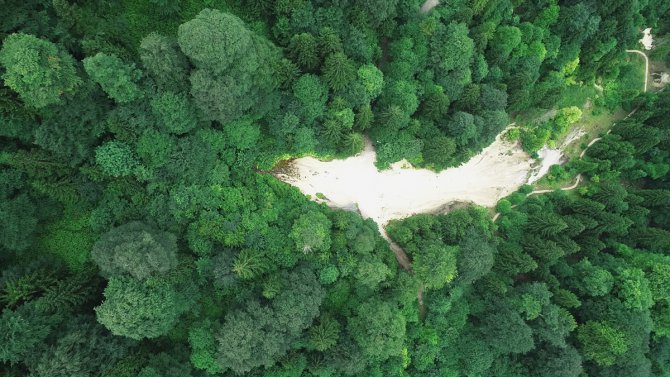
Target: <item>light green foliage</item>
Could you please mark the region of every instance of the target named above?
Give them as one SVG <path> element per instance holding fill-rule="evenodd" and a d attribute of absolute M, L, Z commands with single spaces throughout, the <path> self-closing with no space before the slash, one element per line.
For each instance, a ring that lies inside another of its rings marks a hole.
<path fill-rule="evenodd" d="M 330 265 L 321 270 L 319 276 L 319 280 L 322 284 L 326 285 L 334 283 L 337 279 L 339 275 L 339 272 L 336 266 Z"/>
<path fill-rule="evenodd" d="M 522 35 L 521 31 L 519 28 L 512 26 L 499 26 L 496 30 L 494 37 L 490 44 L 491 48 L 491 54 L 495 62 L 499 62 L 501 63 L 508 59 L 514 48 L 516 48 L 521 43 Z"/>
<path fill-rule="evenodd" d="M 126 64 L 119 57 L 112 55 L 107 55 L 103 53 L 99 53 L 92 57 L 89 57 L 83 60 L 84 68 L 93 81 L 99 84 L 108 96 L 120 103 L 126 103 L 141 97 L 143 94 L 137 83 L 142 74 L 141 71 L 135 68 L 134 64 Z"/>
<path fill-rule="evenodd" d="M 569 126 L 579 121 L 582 115 L 582 111 L 578 107 L 572 106 L 571 107 L 565 108 L 560 109 L 557 114 L 553 119 L 555 136 L 561 135 L 569 130 Z"/>
<path fill-rule="evenodd" d="M 365 89 L 368 99 L 369 100 L 373 100 L 381 94 L 384 82 L 383 74 L 378 68 L 370 64 L 359 66 L 357 73 L 358 78 L 362 84 Z"/>
<path fill-rule="evenodd" d="M 374 299 L 360 305 L 357 309 L 355 316 L 349 318 L 347 328 L 349 333 L 355 340 L 361 348 L 364 354 L 371 359 L 382 361 L 394 356 L 398 356 L 402 353 L 403 340 L 405 333 L 406 322 L 399 310 L 388 303 L 378 299 Z"/>
<path fill-rule="evenodd" d="M 612 289 L 614 282 L 614 278 L 610 272 L 603 268 L 591 264 L 588 259 L 584 259 L 575 265 L 575 270 L 574 275 L 577 280 L 574 284 L 575 289 L 585 294 L 593 296 L 602 296 L 608 294 Z"/>
<path fill-rule="evenodd" d="M 177 246 L 175 235 L 154 229 L 140 222 L 131 222 L 112 229 L 101 237 L 95 244 L 91 253 L 91 257 L 98 265 L 103 273 L 108 276 L 120 274 L 129 274 L 137 279 L 145 279 L 154 274 L 164 273 L 175 267 L 177 262 L 176 257 Z"/>
<path fill-rule="evenodd" d="M 646 274 L 646 276 L 649 282 L 649 287 L 651 291 L 654 301 L 661 301 L 670 302 L 670 265 L 666 264 L 660 265 L 652 265 L 650 273 Z"/>
<path fill-rule="evenodd" d="M 154 338 L 166 334 L 176 323 L 180 311 L 174 289 L 165 285 L 150 286 L 143 282 L 127 277 L 111 277 L 104 291 L 104 302 L 95 308 L 97 320 L 114 334 L 138 340 L 145 338 Z"/>
<path fill-rule="evenodd" d="M 139 164 L 135 158 L 131 149 L 127 144 L 116 141 L 110 141 L 96 148 L 95 158 L 97 163 L 105 174 L 115 177 L 127 176 L 134 173 Z"/>
<path fill-rule="evenodd" d="M 82 82 L 76 71 L 73 58 L 68 54 L 60 50 L 57 45 L 29 34 L 17 33 L 8 36 L 3 42 L 0 52 L 0 64 L 6 69 L 2 76 L 4 83 L 18 93 L 23 101 L 28 105 L 36 108 L 40 108 L 54 104 L 62 104 L 64 96 L 71 95 Z"/>
<path fill-rule="evenodd" d="M 136 146 L 136 152 L 144 164 L 149 167 L 154 167 L 161 166 L 169 160 L 176 143 L 173 137 L 164 133 L 162 133 L 152 128 L 151 128 L 144 131 L 138 139 Z"/>
<path fill-rule="evenodd" d="M 229 145 L 242 150 L 252 148 L 257 142 L 260 137 L 260 127 L 251 120 L 252 119 L 245 118 L 226 124 L 224 127 Z"/>
<path fill-rule="evenodd" d="M 309 340 L 312 347 L 318 351 L 325 351 L 336 345 L 341 329 L 341 327 L 338 321 L 329 317 L 320 317 L 319 324 L 310 328 L 309 333 Z"/>
<path fill-rule="evenodd" d="M 619 271 L 615 287 L 618 295 L 621 299 L 626 307 L 635 310 L 642 310 L 651 307 L 653 303 L 651 289 L 643 271 L 639 269 L 629 268 Z"/>
<path fill-rule="evenodd" d="M 369 259 L 364 259 L 359 263 L 354 275 L 361 285 L 369 288 L 374 289 L 389 276 L 391 272 L 387 265 L 380 261 Z"/>
<path fill-rule="evenodd" d="M 352 133 L 345 136 L 343 142 L 345 146 L 344 151 L 351 155 L 357 154 L 363 150 L 365 146 L 365 141 L 363 136 L 359 133 Z"/>
<path fill-rule="evenodd" d="M 188 337 L 189 344 L 191 348 L 191 354 L 190 358 L 191 362 L 195 368 L 206 370 L 209 373 L 218 373 L 224 370 L 217 363 L 215 359 L 216 345 L 216 340 L 214 335 L 212 332 L 212 323 L 206 322 L 198 325 L 195 325 L 190 329 Z"/>
<path fill-rule="evenodd" d="M 47 232 L 42 239 L 41 242 L 45 249 L 63 259 L 70 269 L 75 270 L 81 269 L 90 258 L 89 254 L 93 245 L 94 236 L 90 229 L 88 215 L 71 214 L 47 228 Z"/>
<path fill-rule="evenodd" d="M 151 99 L 150 103 L 153 112 L 159 121 L 159 123 L 167 132 L 178 135 L 186 133 L 195 128 L 198 124 L 198 116 L 194 107 L 185 95 L 171 92 L 164 92 Z"/>
<path fill-rule="evenodd" d="M 533 320 L 539 317 L 544 307 L 549 304 L 552 295 L 545 284 L 541 283 L 534 283 L 530 284 L 524 284 L 517 289 L 519 295 L 517 303 L 519 312 L 523 314 L 526 320 Z"/>
<path fill-rule="evenodd" d="M 436 289 L 440 289 L 455 278 L 457 273 L 457 256 L 459 252 L 459 248 L 455 246 L 447 246 L 437 243 L 431 243 L 421 248 L 413 257 L 413 269 L 418 279 L 424 283 L 427 288 Z"/>
<path fill-rule="evenodd" d="M 626 352 L 628 348 L 624 334 L 606 322 L 589 321 L 583 325 L 580 325 L 577 330 L 577 338 L 581 344 L 583 357 L 587 360 L 591 360 L 601 366 L 608 366 L 613 365 L 618 356 Z"/>
<path fill-rule="evenodd" d="M 258 56 L 253 53 L 254 43 L 252 36 L 241 19 L 231 14 L 209 9 L 204 9 L 192 20 L 180 25 L 178 32 L 178 41 L 182 51 L 186 54 L 197 67 L 210 69 L 217 73 L 222 73 L 232 66 L 243 64 L 252 69 L 260 64 Z"/>
<path fill-rule="evenodd" d="M 327 251 L 330 247 L 331 242 L 330 231 L 332 224 L 330 220 L 321 212 L 316 210 L 311 210 L 305 213 L 295 220 L 289 236 L 294 240 L 298 250 L 308 253 L 310 252 Z"/>
<path fill-rule="evenodd" d="M 468 35 L 468 29 L 466 25 L 461 23 L 452 23 L 447 26 L 441 28 L 438 32 L 433 35 L 433 44 L 436 48 L 431 53 L 431 57 L 432 63 L 438 67 L 442 73 L 466 66 L 469 62 L 473 54 L 474 44 Z"/>

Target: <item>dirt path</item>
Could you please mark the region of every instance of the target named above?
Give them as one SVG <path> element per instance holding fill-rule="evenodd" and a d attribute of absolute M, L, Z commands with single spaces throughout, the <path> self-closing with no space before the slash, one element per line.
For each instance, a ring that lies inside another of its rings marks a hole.
<path fill-rule="evenodd" d="M 649 73 L 649 60 L 647 56 L 643 51 L 637 50 L 626 50 L 626 52 L 632 53 L 636 53 L 642 55 L 645 60 L 645 73 L 644 88 L 644 92 L 647 92 L 648 81 Z"/>
<path fill-rule="evenodd" d="M 563 191 L 569 191 L 577 188 L 582 180 L 582 174 L 578 174 L 575 179 L 574 183 L 568 186 L 557 189 L 547 189 L 535 190 L 528 194 L 529 196 L 553 192 L 558 190 Z M 645 73 L 644 92 L 647 92 L 647 82 L 649 74 L 649 61 L 647 55 L 643 52 L 639 50 L 626 50 L 626 52 L 632 53 L 636 53 L 641 54 L 644 58 L 646 63 L 645 66 Z M 580 153 L 579 158 L 582 159 L 590 147 L 603 138 L 597 137 L 590 141 L 586 148 Z M 623 121 L 627 119 L 634 114 L 635 114 L 639 107 L 635 107 L 627 116 L 623 118 Z M 493 217 L 492 221 L 495 222 L 501 214 L 498 211 Z M 611 129 L 609 129 L 606 134 L 610 134 Z M 617 123 L 613 123 L 612 126 L 613 126 Z M 515 204 L 512 208 L 516 207 Z"/>
<path fill-rule="evenodd" d="M 380 226 L 380 233 L 383 238 L 388 242 L 390 248 L 394 253 L 399 264 L 402 268 L 409 272 L 413 272 L 412 271 L 411 263 L 408 256 L 404 250 L 389 237 L 384 226 Z"/>

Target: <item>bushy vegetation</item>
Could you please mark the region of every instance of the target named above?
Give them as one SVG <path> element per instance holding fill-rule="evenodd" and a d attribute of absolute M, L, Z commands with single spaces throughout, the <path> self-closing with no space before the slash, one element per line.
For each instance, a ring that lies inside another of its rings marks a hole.
<path fill-rule="evenodd" d="M 583 160 L 569 163 L 562 174 L 583 174 L 588 182 L 576 192 L 527 197 L 528 187 L 499 203 L 500 218 L 495 225 L 485 209 L 470 207 L 439 216 L 421 215 L 390 224 L 387 231 L 410 254 L 412 272 L 401 269 L 374 221 L 308 201 L 299 191 L 262 172 L 289 156 L 343 157 L 360 152 L 366 134 L 376 146 L 380 168 L 402 159 L 436 170 L 459 164 L 490 143 L 516 113 L 539 108 L 560 110 L 548 123 L 518 131 L 521 138 L 549 141 L 559 138 L 580 115 L 574 104 L 557 104 L 572 85 L 629 76 L 623 67 L 626 47 L 638 40 L 638 27 L 657 23 L 670 7 L 669 1 L 456 0 L 422 14 L 419 0 L 208 0 L 88 1 L 5 0 L 0 18 L 0 285 L 0 376 L 282 376 L 629 375 L 660 376 L 668 374 L 670 235 L 668 95 L 639 97 L 622 87 L 609 88 L 608 104 L 640 104 L 640 110 L 590 149 Z"/>

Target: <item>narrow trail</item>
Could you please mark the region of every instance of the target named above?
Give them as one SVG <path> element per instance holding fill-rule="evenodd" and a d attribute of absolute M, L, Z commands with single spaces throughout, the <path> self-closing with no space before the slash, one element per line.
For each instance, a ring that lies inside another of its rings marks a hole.
<path fill-rule="evenodd" d="M 643 51 L 639 50 L 626 50 L 626 52 L 631 53 L 636 53 L 642 55 L 645 60 L 645 73 L 644 88 L 644 92 L 647 92 L 648 81 L 649 73 L 649 60 L 647 56 Z"/>
<path fill-rule="evenodd" d="M 583 179 L 582 174 L 578 174 L 575 179 L 574 183 L 568 186 L 556 189 L 547 189 L 535 190 L 529 193 L 527 196 L 542 194 L 560 190 L 561 191 L 569 191 L 577 188 Z M 644 92 L 647 93 L 647 84 L 649 73 L 649 61 L 647 55 L 643 52 L 639 50 L 626 50 L 626 52 L 641 54 L 645 60 L 645 69 Z M 603 138 L 601 137 L 597 137 L 590 141 L 586 148 L 579 154 L 579 159 L 583 158 L 590 147 Z M 636 113 L 640 106 L 638 106 L 622 119 L 627 120 L 631 116 Z M 498 211 L 493 217 L 492 220 L 494 222 L 499 218 L 500 214 Z M 605 134 L 610 134 L 611 130 L 610 128 Z M 512 208 L 516 207 L 518 205 L 513 205 Z M 616 122 L 611 125 L 614 126 Z"/>
<path fill-rule="evenodd" d="M 394 253 L 399 264 L 402 268 L 411 273 L 413 272 L 410 259 L 402 247 L 401 247 L 391 239 L 383 225 L 380 228 L 380 232 L 383 238 L 388 242 L 389 246 Z M 424 300 L 423 287 L 420 287 L 417 293 L 417 298 L 419 309 L 419 317 L 422 322 L 425 318 L 427 310 Z M 627 50 L 625 52 L 641 54 L 645 60 L 645 69 L 644 92 L 647 92 L 647 87 L 649 72 L 649 63 L 647 55 L 643 52 L 639 50 Z M 426 13 L 439 4 L 439 0 L 427 0 L 421 8 L 421 13 Z M 577 188 L 582 180 L 582 175 L 578 174 L 575 179 L 574 183 L 568 186 L 557 189 L 563 191 L 569 191 Z M 597 142 L 603 138 L 597 137 L 590 141 L 586 148 L 580 154 L 579 158 L 582 159 L 585 155 L 588 149 Z M 557 191 L 550 189 L 534 190 L 527 196 L 537 195 Z M 639 108 L 635 108 L 623 119 L 625 120 L 634 114 Z M 499 218 L 500 214 L 498 211 L 493 217 L 492 221 L 494 222 Z M 608 135 L 611 130 L 607 130 Z M 516 207 L 515 204 L 512 208 Z"/>
<path fill-rule="evenodd" d="M 386 231 L 385 227 L 381 225 L 380 230 L 381 235 L 388 243 L 390 248 L 394 253 L 399 264 L 402 268 L 409 272 L 412 272 L 411 262 L 408 256 L 402 247 L 401 247 L 392 240 Z"/>

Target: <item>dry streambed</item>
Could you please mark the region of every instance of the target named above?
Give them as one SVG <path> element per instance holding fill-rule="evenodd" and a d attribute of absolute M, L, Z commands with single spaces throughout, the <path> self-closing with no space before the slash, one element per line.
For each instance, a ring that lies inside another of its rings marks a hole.
<path fill-rule="evenodd" d="M 312 157 L 307 157 L 293 160 L 288 163 L 289 168 L 275 175 L 280 179 L 296 187 L 314 200 L 325 203 L 332 207 L 359 211 L 363 217 L 372 219 L 383 226 L 391 220 L 403 218 L 419 213 L 435 212 L 453 202 L 467 202 L 493 208 L 499 199 L 508 195 L 530 180 L 534 182 L 546 173 L 551 165 L 561 162 L 562 154 L 559 150 L 545 148 L 542 152 L 544 158 L 538 163 L 522 150 L 518 144 L 507 141 L 502 137 L 504 131 L 490 146 L 464 164 L 438 173 L 425 169 L 416 169 L 404 161 L 393 164 L 390 169 L 379 171 L 374 164 L 376 154 L 371 143 L 367 139 L 364 151 L 357 155 L 343 160 L 321 161 Z"/>

